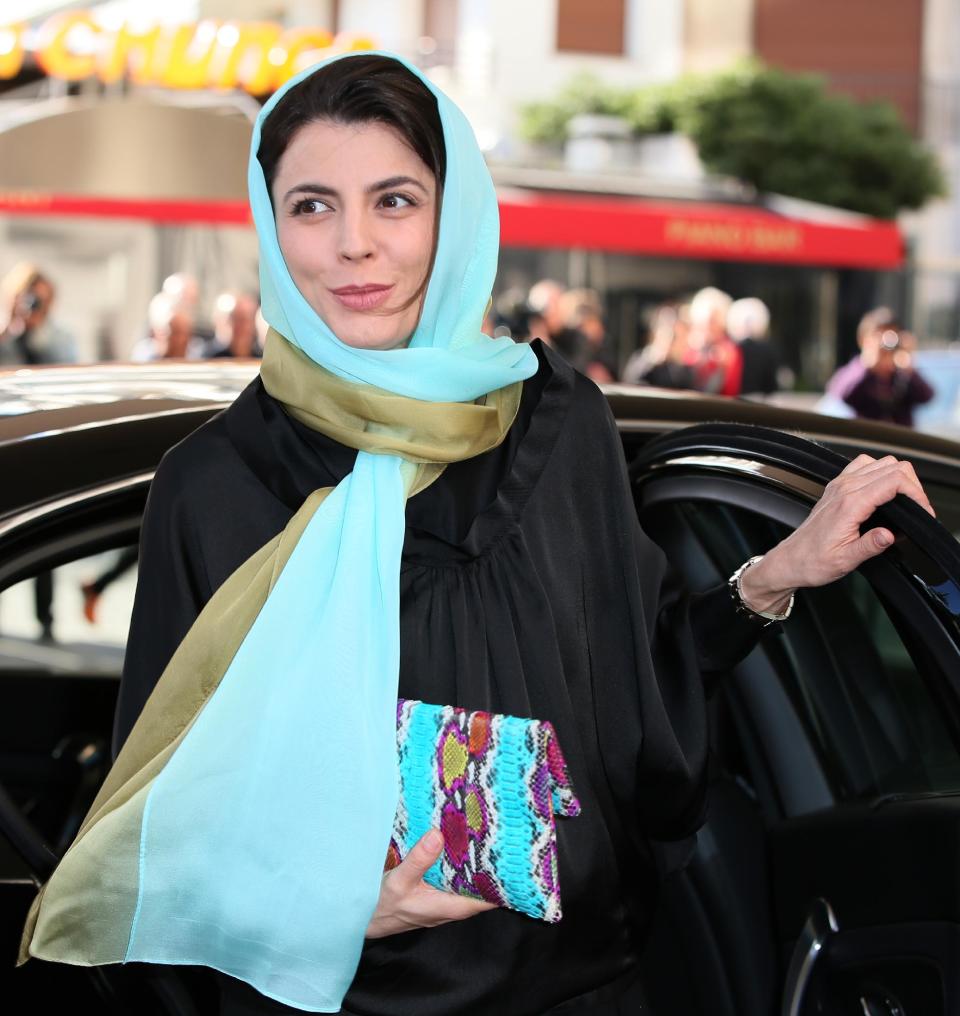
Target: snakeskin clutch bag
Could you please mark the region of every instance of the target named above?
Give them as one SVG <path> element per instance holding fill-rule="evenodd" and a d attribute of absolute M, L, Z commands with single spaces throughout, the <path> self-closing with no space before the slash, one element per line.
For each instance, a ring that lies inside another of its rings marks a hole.
<path fill-rule="evenodd" d="M 581 812 L 554 729 L 548 722 L 399 699 L 397 707 L 397 741 L 400 781 L 400 796 L 386 868 L 395 867 L 423 834 L 433 827 L 441 830 L 445 844 L 440 857 L 424 877 L 435 888 L 483 900 L 553 923 L 562 917 L 557 859 L 556 816 L 573 817 Z"/>

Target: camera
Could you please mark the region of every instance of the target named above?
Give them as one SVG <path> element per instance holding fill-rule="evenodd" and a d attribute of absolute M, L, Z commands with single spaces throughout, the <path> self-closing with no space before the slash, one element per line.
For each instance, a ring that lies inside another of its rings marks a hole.
<path fill-rule="evenodd" d="M 28 314 L 32 314 L 43 306 L 44 301 L 39 295 L 34 292 L 29 291 L 22 294 L 19 300 L 19 303 L 23 313 Z"/>
<path fill-rule="evenodd" d="M 880 338 L 880 349 L 891 352 L 900 348 L 901 344 L 901 337 L 899 333 L 891 329 L 887 329 L 882 334 Z"/>

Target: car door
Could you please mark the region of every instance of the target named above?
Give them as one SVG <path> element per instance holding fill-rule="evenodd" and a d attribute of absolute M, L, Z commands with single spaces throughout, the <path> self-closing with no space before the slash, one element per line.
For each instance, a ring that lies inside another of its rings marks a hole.
<path fill-rule="evenodd" d="M 894 547 L 836 584 L 799 593 L 793 618 L 779 629 L 765 632 L 757 649 L 722 680 L 710 706 L 714 764 L 712 805 L 690 866 L 669 879 L 646 970 L 653 1012 L 745 1016 L 756 1013 L 932 1016 L 960 1013 L 960 548 L 951 533 L 960 530 L 960 461 L 955 482 L 941 461 L 936 480 L 924 480 L 941 522 L 900 496 L 875 516 L 898 535 Z M 639 518 L 695 590 L 721 582 L 746 558 L 764 552 L 798 526 L 845 459 L 825 447 L 783 433 L 734 425 L 701 425 L 664 436 L 635 451 L 626 440 Z"/>
<path fill-rule="evenodd" d="M 70 1005 L 106 1014 L 142 1013 L 146 1016 L 194 1016 L 214 1004 L 210 984 L 201 971 L 154 969 L 137 964 L 84 968 L 33 960 L 18 969 L 14 965 L 27 912 L 37 891 L 76 832 L 110 766 L 110 737 L 135 583 L 135 553 L 141 516 L 152 471 L 122 477 L 9 513 L 0 520 L 0 794 L 0 950 L 6 958 L 0 966 L 0 992 L 34 1011 L 55 1011 Z M 84 617 L 83 585 L 97 579 L 106 587 L 93 622 Z M 54 640 L 42 636 L 37 590 L 45 583 L 52 606 Z"/>

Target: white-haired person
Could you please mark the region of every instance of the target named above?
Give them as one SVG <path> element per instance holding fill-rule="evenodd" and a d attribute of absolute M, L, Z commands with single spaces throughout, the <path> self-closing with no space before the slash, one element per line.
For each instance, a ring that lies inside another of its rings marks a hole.
<path fill-rule="evenodd" d="M 742 357 L 742 368 L 740 390 L 740 395 L 768 395 L 778 390 L 779 386 L 777 374 L 778 368 L 777 356 L 769 341 L 770 313 L 765 303 L 755 296 L 735 300 L 728 309 L 726 319 L 726 329 L 730 337 L 739 347 Z"/>
<path fill-rule="evenodd" d="M 219 294 L 214 302 L 212 318 L 213 338 L 203 349 L 203 358 L 258 358 L 263 355 L 257 328 L 257 317 L 259 306 L 255 298 L 242 290 L 227 290 Z"/>
<path fill-rule="evenodd" d="M 694 295 L 689 306 L 690 329 L 689 334 L 689 358 L 694 370 L 694 383 L 696 388 L 707 393 L 728 396 L 740 395 L 743 364 L 743 357 L 739 347 L 730 337 L 727 331 L 727 314 L 733 301 L 728 294 L 714 287 L 705 287 Z"/>
<path fill-rule="evenodd" d="M 147 334 L 136 344 L 129 359 L 139 362 L 167 359 L 200 359 L 203 347 L 201 341 L 194 333 L 193 303 L 183 295 L 173 295 L 164 289 L 151 297 L 147 312 Z"/>

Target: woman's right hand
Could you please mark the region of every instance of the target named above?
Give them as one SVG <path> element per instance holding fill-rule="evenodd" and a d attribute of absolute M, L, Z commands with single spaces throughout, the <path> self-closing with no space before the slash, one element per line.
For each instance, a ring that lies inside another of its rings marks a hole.
<path fill-rule="evenodd" d="M 438 858 L 443 847 L 443 838 L 439 831 L 431 830 L 420 839 L 401 863 L 383 876 L 377 907 L 366 931 L 366 938 L 380 938 L 420 928 L 432 927 L 453 921 L 463 920 L 494 908 L 494 904 L 483 902 L 432 888 L 423 881 L 423 876 Z"/>

